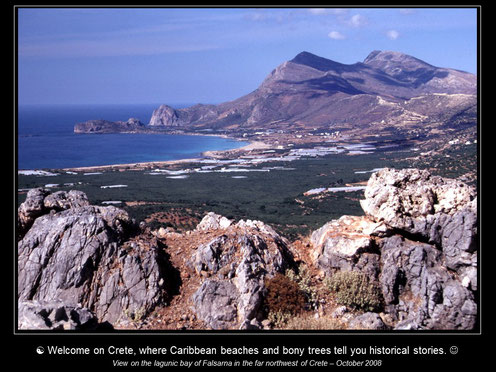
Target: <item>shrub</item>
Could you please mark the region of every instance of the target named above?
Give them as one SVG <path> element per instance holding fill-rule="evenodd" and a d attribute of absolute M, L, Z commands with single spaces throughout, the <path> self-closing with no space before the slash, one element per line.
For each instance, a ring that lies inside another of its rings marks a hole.
<path fill-rule="evenodd" d="M 301 291 L 305 294 L 307 301 L 313 308 L 317 307 L 319 300 L 319 296 L 318 292 L 316 288 L 313 284 L 311 274 L 307 266 L 301 265 L 298 273 L 291 269 L 286 270 L 286 276 L 291 280 L 297 283 Z"/>
<path fill-rule="evenodd" d="M 369 280 L 365 274 L 354 271 L 339 271 L 326 281 L 327 287 L 335 294 L 335 298 L 338 303 L 352 308 L 357 310 L 370 311 L 379 311 L 382 305 L 382 295 L 378 284 Z"/>
<path fill-rule="evenodd" d="M 300 289 L 297 283 L 291 280 L 284 275 L 277 273 L 273 278 L 266 279 L 266 283 L 267 292 L 264 303 L 267 314 L 274 316 L 274 314 L 279 314 L 279 318 L 285 318 L 289 315 L 295 315 L 301 313 L 305 307 L 305 296 Z"/>
<path fill-rule="evenodd" d="M 293 315 L 289 313 L 278 312 L 270 311 L 267 318 L 269 320 L 272 325 L 274 329 L 284 329 L 286 328 L 286 324 L 292 319 L 293 319 Z"/>

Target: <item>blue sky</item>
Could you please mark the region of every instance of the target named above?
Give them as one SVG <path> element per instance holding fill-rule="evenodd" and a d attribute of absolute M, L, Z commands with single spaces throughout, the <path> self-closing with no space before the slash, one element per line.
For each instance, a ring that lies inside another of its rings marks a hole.
<path fill-rule="evenodd" d="M 218 103 L 235 99 L 254 90 L 275 67 L 302 51 L 306 51 L 346 64 L 363 61 L 372 50 L 392 50 L 409 54 L 436 66 L 453 68 L 473 73 L 477 72 L 477 12 L 475 8 L 412 8 L 408 9 L 392 8 L 191 8 L 18 8 L 18 104 L 103 104 L 164 103 L 173 104 Z"/>

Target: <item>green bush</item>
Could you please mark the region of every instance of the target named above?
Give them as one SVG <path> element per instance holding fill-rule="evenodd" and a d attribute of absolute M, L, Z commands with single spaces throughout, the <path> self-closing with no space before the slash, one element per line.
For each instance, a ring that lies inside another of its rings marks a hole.
<path fill-rule="evenodd" d="M 307 302 L 309 303 L 312 308 L 317 308 L 319 300 L 319 295 L 318 291 L 312 282 L 312 278 L 309 270 L 306 265 L 301 265 L 297 274 L 293 269 L 288 269 L 286 272 L 286 276 L 292 281 L 297 283 L 301 291 L 305 294 Z"/>
<path fill-rule="evenodd" d="M 383 301 L 382 300 L 382 293 L 377 283 L 370 281 L 366 275 L 362 273 L 354 271 L 341 271 L 334 274 L 331 278 L 326 281 L 327 287 L 335 294 L 335 298 L 338 303 L 352 308 L 357 310 L 370 311 L 377 311 L 381 309 Z"/>

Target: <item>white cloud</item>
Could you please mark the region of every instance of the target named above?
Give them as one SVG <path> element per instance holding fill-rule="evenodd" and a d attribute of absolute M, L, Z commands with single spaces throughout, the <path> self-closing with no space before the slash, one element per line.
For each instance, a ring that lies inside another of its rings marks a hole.
<path fill-rule="evenodd" d="M 397 40 L 400 35 L 398 31 L 394 30 L 389 30 L 388 32 L 387 30 L 386 36 L 391 40 Z"/>
<path fill-rule="evenodd" d="M 105 40 L 83 40 L 61 41 L 38 43 L 34 43 L 19 45 L 18 51 L 20 57 L 47 57 L 51 58 L 56 57 L 61 58 L 119 56 L 153 55 L 183 52 L 193 52 L 219 49 L 218 45 L 203 43 L 169 43 L 165 42 L 159 43 L 142 41 L 142 39 L 110 40 Z"/>
<path fill-rule="evenodd" d="M 363 16 L 359 14 L 356 14 L 351 17 L 349 21 L 349 24 L 354 27 L 360 27 L 366 24 L 367 22 L 366 18 Z"/>
<path fill-rule="evenodd" d="M 336 40 L 342 40 L 346 38 L 345 35 L 344 35 L 338 31 L 331 31 L 328 35 L 329 38 Z"/>

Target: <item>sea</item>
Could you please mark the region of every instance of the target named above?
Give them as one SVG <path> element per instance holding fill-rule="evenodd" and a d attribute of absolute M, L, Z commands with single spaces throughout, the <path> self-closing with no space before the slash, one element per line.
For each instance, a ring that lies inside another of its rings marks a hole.
<path fill-rule="evenodd" d="M 143 123 L 148 124 L 154 109 L 160 104 L 107 105 L 97 104 L 93 105 L 19 105 L 17 113 L 17 166 L 18 170 L 67 168 L 145 162 L 174 160 L 199 157 L 203 151 L 224 150 L 242 147 L 248 143 L 215 136 L 175 135 L 157 134 L 74 134 L 73 129 L 76 123 L 94 119 L 103 119 L 113 121 L 127 121 L 130 117 L 139 118 Z M 191 106 L 184 104 L 172 106 L 176 108 Z"/>

